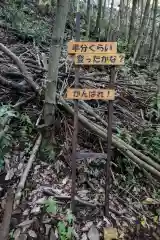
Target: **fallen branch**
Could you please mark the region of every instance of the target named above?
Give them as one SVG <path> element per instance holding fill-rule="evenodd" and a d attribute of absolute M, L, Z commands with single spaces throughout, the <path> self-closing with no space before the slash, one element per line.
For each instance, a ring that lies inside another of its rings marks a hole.
<path fill-rule="evenodd" d="M 4 214 L 3 219 L 0 230 L 0 239 L 3 240 L 7 240 L 9 236 L 10 225 L 12 212 L 14 197 L 13 189 L 9 189 L 7 195 L 5 210 Z"/>
<path fill-rule="evenodd" d="M 113 136 L 112 141 L 113 143 L 125 156 L 133 161 L 137 164 L 149 171 L 153 174 L 159 177 L 160 177 L 160 172 L 155 169 L 152 166 L 158 167 L 159 170 L 159 166 L 158 164 L 153 162 L 152 159 L 151 159 L 135 149 L 131 146 L 126 143 L 114 135 Z M 93 132 L 97 135 L 106 140 L 107 138 L 106 130 L 105 129 L 101 130 L 98 126 L 98 125 L 90 121 L 89 123 L 88 119 L 79 113 L 78 116 L 78 117 L 81 122 L 85 127 Z M 74 110 L 66 103 L 62 97 L 59 97 L 60 102 L 63 106 L 69 113 L 73 115 L 74 114 Z M 148 165 L 145 161 L 146 161 L 149 163 Z M 149 164 L 150 164 L 152 165 L 151 167 Z"/>
<path fill-rule="evenodd" d="M 5 79 L 5 78 L 0 75 L 0 84 L 2 84 L 2 85 L 10 88 L 15 89 L 19 91 L 25 91 L 26 89 L 19 84 L 13 82 Z"/>
<path fill-rule="evenodd" d="M 139 157 L 143 160 L 149 164 L 150 164 L 156 168 L 156 169 L 160 170 L 160 164 L 159 166 L 160 160 L 158 159 L 157 158 L 148 152 L 146 153 L 152 157 L 153 156 L 153 159 L 157 161 L 157 162 L 154 161 L 149 157 L 138 151 L 134 148 L 115 136 L 116 138 L 116 142 L 118 138 L 118 141 L 119 139 L 124 146 L 125 143 L 126 148 L 129 148 L 135 155 Z M 82 108 L 86 111 L 91 115 L 93 116 L 99 121 L 106 127 L 108 127 L 108 126 L 107 122 L 102 119 L 98 114 L 96 114 L 92 107 L 91 107 L 86 103 L 83 101 L 79 101 L 83 104 L 81 104 Z M 101 129 L 103 131 L 102 127 L 97 126 Z M 144 146 L 139 144 L 141 147 L 141 148 Z M 135 140 L 138 145 L 138 143 L 135 139 L 134 142 Z"/>
<path fill-rule="evenodd" d="M 43 191 L 43 192 L 47 194 L 47 195 L 54 196 L 54 198 L 61 200 L 69 200 L 67 201 L 71 200 L 71 196 L 61 195 L 56 195 L 58 194 L 54 192 L 54 189 L 50 188 L 46 187 L 48 188 L 44 188 Z M 78 203 L 82 205 L 86 205 L 90 207 L 104 207 L 104 204 L 98 202 L 92 203 L 91 202 L 80 199 L 78 196 L 75 196 L 75 199 Z M 123 212 L 116 211 L 115 209 L 114 209 L 110 207 L 110 211 L 115 214 L 119 216 L 120 216 L 125 213 Z"/>
<path fill-rule="evenodd" d="M 26 99 L 16 103 L 13 107 L 13 108 L 17 110 L 18 109 L 23 105 L 29 102 L 35 98 L 35 95 L 33 95 L 31 96 Z"/>
<path fill-rule="evenodd" d="M 22 192 L 23 189 L 28 175 L 34 161 L 36 157 L 36 155 L 38 151 L 41 144 L 42 139 L 42 135 L 40 133 L 39 135 L 34 146 L 31 154 L 26 167 L 21 177 L 19 184 L 17 188 L 17 192 L 15 196 L 15 206 L 19 204 Z"/>
<path fill-rule="evenodd" d="M 11 58 L 18 67 L 22 74 L 24 75 L 25 79 L 34 90 L 35 92 L 40 93 L 40 87 L 35 83 L 30 75 L 27 70 L 24 64 L 20 59 L 19 57 L 18 57 L 5 46 L 1 43 L 0 44 L 0 50 L 4 52 L 7 56 Z"/>

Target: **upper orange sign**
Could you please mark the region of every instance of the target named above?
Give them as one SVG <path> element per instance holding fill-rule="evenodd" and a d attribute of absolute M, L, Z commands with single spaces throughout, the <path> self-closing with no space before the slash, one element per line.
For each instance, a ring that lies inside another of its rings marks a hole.
<path fill-rule="evenodd" d="M 116 53 L 117 51 L 117 42 L 76 42 L 70 41 L 68 44 L 68 52 L 69 54 L 73 54 L 77 53 L 78 54 L 83 53 L 81 54 L 88 53 Z"/>

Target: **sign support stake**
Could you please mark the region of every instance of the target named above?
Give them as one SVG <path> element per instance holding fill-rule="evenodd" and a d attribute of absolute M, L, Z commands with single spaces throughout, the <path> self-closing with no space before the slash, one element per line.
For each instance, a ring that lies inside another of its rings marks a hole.
<path fill-rule="evenodd" d="M 106 174 L 105 194 L 105 216 L 108 218 L 110 218 L 109 209 L 109 204 L 110 186 L 110 172 L 111 174 L 110 170 L 110 166 L 112 151 L 111 147 L 112 145 L 112 130 L 113 112 L 113 101 L 111 100 L 109 100 L 108 105 L 108 124 L 107 141 L 107 157 L 105 170 Z M 115 66 L 112 66 L 111 68 L 110 81 L 109 88 L 114 88 L 114 84 L 116 79 L 116 71 Z"/>
<path fill-rule="evenodd" d="M 72 145 L 72 179 L 71 196 L 71 205 L 72 213 L 76 212 L 75 211 L 75 203 L 76 185 L 76 151 L 77 147 L 78 131 L 78 99 L 75 99 L 74 102 L 74 126 L 73 130 Z M 79 9 L 77 9 L 76 16 L 76 42 L 80 41 L 80 14 Z M 79 66 L 75 66 L 75 88 L 77 88 L 79 84 Z"/>

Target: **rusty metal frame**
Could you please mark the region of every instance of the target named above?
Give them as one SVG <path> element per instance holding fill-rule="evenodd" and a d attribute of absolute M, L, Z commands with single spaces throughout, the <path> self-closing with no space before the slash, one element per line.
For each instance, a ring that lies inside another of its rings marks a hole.
<path fill-rule="evenodd" d="M 75 212 L 75 204 L 76 186 L 76 153 L 78 138 L 78 100 L 74 100 L 74 127 L 73 131 L 72 146 L 72 179 L 71 196 L 71 206 L 72 212 Z M 76 42 L 79 42 L 80 40 L 80 13 L 81 12 L 77 11 L 76 16 Z M 78 88 L 79 84 L 79 66 L 75 66 L 75 88 Z"/>
<path fill-rule="evenodd" d="M 108 103 L 108 123 L 107 140 L 107 157 L 105 169 L 106 176 L 105 193 L 105 216 L 108 218 L 110 218 L 109 209 L 109 204 L 110 186 L 110 182 L 111 176 L 110 167 L 112 152 L 112 148 L 111 150 L 112 144 L 112 130 L 113 112 L 113 100 L 110 100 Z M 116 71 L 115 66 L 112 66 L 111 69 L 110 80 L 109 87 L 114 89 L 115 85 L 116 75 Z"/>

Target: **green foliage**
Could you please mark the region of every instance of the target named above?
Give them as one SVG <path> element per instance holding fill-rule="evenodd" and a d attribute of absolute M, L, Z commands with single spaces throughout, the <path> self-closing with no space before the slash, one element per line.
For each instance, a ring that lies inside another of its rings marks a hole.
<path fill-rule="evenodd" d="M 0 169 L 2 169 L 3 168 L 5 155 L 9 152 L 10 149 L 13 141 L 12 137 L 12 133 L 8 131 L 9 132 L 4 133 L 3 131 L 5 127 L 6 125 L 7 127 L 8 122 L 11 117 L 18 117 L 18 112 L 17 114 L 14 110 L 13 111 L 9 105 L 3 105 L 1 106 L 0 107 L 0 130 L 1 134 L 0 143 Z"/>
<path fill-rule="evenodd" d="M 40 19 L 32 9 L 26 5 L 20 3 L 20 1 L 10 1 L 10 3 L 4 8 L 0 9 L 0 18 L 5 20 L 5 23 L 8 23 L 12 28 L 16 30 L 17 35 L 23 39 L 30 39 L 30 38 L 34 40 L 38 43 L 43 42 L 45 42 L 49 40 L 50 33 L 51 31 L 51 27 L 45 19 Z"/>
<path fill-rule="evenodd" d="M 49 199 L 45 201 L 44 200 L 44 204 L 46 208 L 47 213 L 49 213 L 56 214 L 57 212 L 57 204 L 55 200 L 53 199 Z"/>
<path fill-rule="evenodd" d="M 14 117 L 18 117 L 18 113 L 13 110 L 12 110 L 10 105 L 3 105 L 1 106 L 0 107 L 0 126 L 1 126 L 3 127 L 7 122 L 9 118 Z"/>
<path fill-rule="evenodd" d="M 123 40 L 119 39 L 118 38 L 117 43 L 118 52 L 122 53 L 126 52 L 124 53 L 127 53 L 127 42 L 125 41 L 121 41 Z"/>
<path fill-rule="evenodd" d="M 32 147 L 31 138 L 32 133 L 33 135 L 34 127 L 29 117 L 26 113 L 22 114 L 20 114 L 12 109 L 10 105 L 3 105 L 1 106 L 0 107 L 0 154 L 0 169 L 3 168 L 4 163 L 4 159 L 7 153 L 9 153 L 12 148 L 12 145 L 16 138 L 22 144 L 24 143 L 26 153 L 27 152 L 29 152 L 31 145 Z M 2 131 L 8 126 L 8 130 L 6 132 Z M 15 122 L 14 118 L 15 119 L 17 120 Z M 14 138 L 13 136 L 14 133 Z"/>
<path fill-rule="evenodd" d="M 41 158 L 50 161 L 48 162 L 53 162 L 55 159 L 55 149 L 52 143 L 51 145 L 46 139 L 43 139 L 40 150 L 40 154 Z"/>
<path fill-rule="evenodd" d="M 69 208 L 68 210 L 67 208 L 66 212 L 63 213 L 61 209 L 59 208 L 58 207 L 56 201 L 54 199 L 50 198 L 50 199 L 44 201 L 44 205 L 47 213 L 50 214 L 54 215 L 54 218 L 58 218 L 59 214 L 61 216 L 59 221 L 57 223 L 58 235 L 59 233 L 60 240 L 68 240 L 72 238 L 73 228 L 74 217 Z"/>
<path fill-rule="evenodd" d="M 66 222 L 60 221 L 58 223 L 58 231 L 60 238 L 60 240 L 68 240 L 72 238 L 72 234 L 73 230 L 72 227 L 67 227 L 65 223 Z"/>
<path fill-rule="evenodd" d="M 160 131 L 157 131 L 151 128 L 147 129 L 146 129 L 137 136 L 139 140 L 139 142 L 143 145 L 145 145 L 147 150 L 151 152 L 158 157 L 160 157 Z"/>

